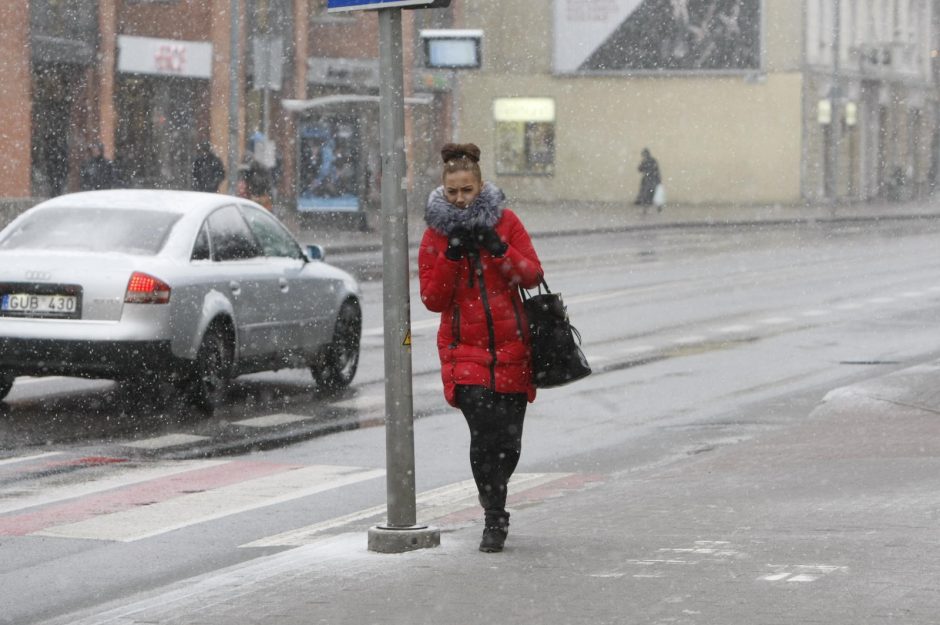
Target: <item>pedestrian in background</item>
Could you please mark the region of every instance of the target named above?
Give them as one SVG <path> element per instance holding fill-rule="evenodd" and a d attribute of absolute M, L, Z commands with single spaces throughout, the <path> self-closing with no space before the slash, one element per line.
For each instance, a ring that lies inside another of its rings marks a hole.
<path fill-rule="evenodd" d="M 523 422 L 528 402 L 534 401 L 528 328 L 518 287 L 531 288 L 539 284 L 542 267 L 527 232 L 519 218 L 504 205 L 505 197 L 499 188 L 483 181 L 479 165 L 480 149 L 474 144 L 446 144 L 441 151 L 443 162 L 442 184 L 429 195 L 425 218 L 428 225 L 422 239 L 418 258 L 421 300 L 430 311 L 442 313 L 437 338 L 446 402 L 462 411 L 470 430 L 470 464 L 484 512 L 484 527 L 480 551 L 501 552 L 508 532 L 510 514 L 506 510 L 507 484 L 520 458 Z"/>
<path fill-rule="evenodd" d="M 248 167 L 246 175 L 246 181 L 249 198 L 270 211 L 273 207 L 272 182 L 271 171 L 262 165 L 257 160 L 252 159 Z"/>
<path fill-rule="evenodd" d="M 225 177 L 225 170 L 221 159 L 213 152 L 211 144 L 206 140 L 197 144 L 195 157 L 192 164 L 192 190 L 197 191 L 214 193 L 218 191 L 219 186 Z"/>
<path fill-rule="evenodd" d="M 644 206 L 644 213 L 647 207 L 654 204 L 654 200 L 657 188 L 661 183 L 661 176 L 659 166 L 657 160 L 653 158 L 648 148 L 644 148 L 641 153 L 642 157 L 638 170 L 641 174 L 640 188 L 634 204 Z M 661 204 L 656 207 L 659 210 L 663 209 Z"/>
<path fill-rule="evenodd" d="M 88 156 L 82 164 L 80 171 L 80 187 L 82 191 L 108 189 L 113 188 L 115 180 L 113 163 L 105 157 L 103 145 L 99 140 L 90 144 L 87 149 Z"/>

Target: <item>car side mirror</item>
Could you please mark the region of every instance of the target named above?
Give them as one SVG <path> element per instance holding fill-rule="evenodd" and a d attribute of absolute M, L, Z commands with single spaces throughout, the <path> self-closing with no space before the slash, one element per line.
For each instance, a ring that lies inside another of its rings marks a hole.
<path fill-rule="evenodd" d="M 325 261 L 325 251 L 323 247 L 319 245 L 308 245 L 306 249 L 306 253 L 309 260 L 314 261 Z"/>

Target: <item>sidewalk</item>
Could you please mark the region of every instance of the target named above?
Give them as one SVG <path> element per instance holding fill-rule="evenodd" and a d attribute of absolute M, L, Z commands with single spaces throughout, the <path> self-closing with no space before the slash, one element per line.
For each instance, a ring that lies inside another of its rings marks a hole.
<path fill-rule="evenodd" d="M 182 582 L 136 600 L 53 621 L 58 625 L 126 625 L 148 623 L 167 625 L 218 625 L 260 623 L 275 625 L 462 625 L 494 623 L 566 625 L 643 624 L 714 625 L 878 624 L 933 625 L 940 610 L 940 481 L 940 395 L 935 388 L 940 362 L 833 391 L 810 415 L 733 440 L 713 430 L 714 444 L 695 453 L 679 454 L 670 461 L 644 464 L 644 451 L 655 439 L 638 440 L 621 450 L 634 467 L 549 498 L 514 504 L 514 523 L 504 554 L 479 554 L 479 522 L 443 523 L 442 547 L 395 555 L 369 553 L 362 527 Z"/>
<path fill-rule="evenodd" d="M 646 212 L 629 202 L 619 203 L 556 202 L 548 203 L 508 203 L 520 217 L 533 238 L 603 231 L 616 232 L 685 227 L 717 227 L 881 220 L 886 219 L 902 219 L 940 218 L 940 201 L 929 199 L 917 202 L 852 204 L 832 206 L 750 205 L 667 205 L 661 213 L 650 207 Z M 382 235 L 379 215 L 370 215 L 371 232 L 360 232 L 351 216 L 299 215 L 278 211 L 279 215 L 303 244 L 317 243 L 324 246 L 328 254 L 381 250 Z M 409 245 L 417 247 L 425 228 L 422 212 L 410 209 L 408 219 Z"/>

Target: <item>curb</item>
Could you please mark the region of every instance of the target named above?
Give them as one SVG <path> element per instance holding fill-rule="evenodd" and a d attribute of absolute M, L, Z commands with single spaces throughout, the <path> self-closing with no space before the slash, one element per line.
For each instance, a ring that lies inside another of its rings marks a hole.
<path fill-rule="evenodd" d="M 615 226 L 572 228 L 548 230 L 534 230 L 529 233 L 533 239 L 600 234 L 609 234 L 663 230 L 686 229 L 755 228 L 823 224 L 860 223 L 898 221 L 916 221 L 940 219 L 939 213 L 915 213 L 835 216 L 727 220 L 683 221 Z M 360 242 L 358 243 L 341 243 L 334 246 L 328 244 L 324 245 L 330 255 L 341 256 L 351 254 L 376 252 L 382 249 L 382 242 Z M 409 243 L 409 249 L 416 250 L 420 244 L 413 238 Z M 380 239 L 382 233 L 377 233 Z"/>

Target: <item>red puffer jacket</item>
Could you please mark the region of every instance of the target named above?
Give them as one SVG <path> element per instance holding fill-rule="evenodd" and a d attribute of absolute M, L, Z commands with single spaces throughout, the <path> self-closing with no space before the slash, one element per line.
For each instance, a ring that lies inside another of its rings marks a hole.
<path fill-rule="evenodd" d="M 419 252 L 420 297 L 429 310 L 442 313 L 437 342 L 442 368 L 445 397 L 450 405 L 455 406 L 455 385 L 482 385 L 500 393 L 526 393 L 530 402 L 535 399 L 535 388 L 531 382 L 529 335 L 518 287 L 531 288 L 537 286 L 542 269 L 528 234 L 518 217 L 509 209 L 500 209 L 494 229 L 509 246 L 503 257 L 494 257 L 484 250 L 456 261 L 445 257 L 449 237 L 431 225 L 424 234 Z"/>

